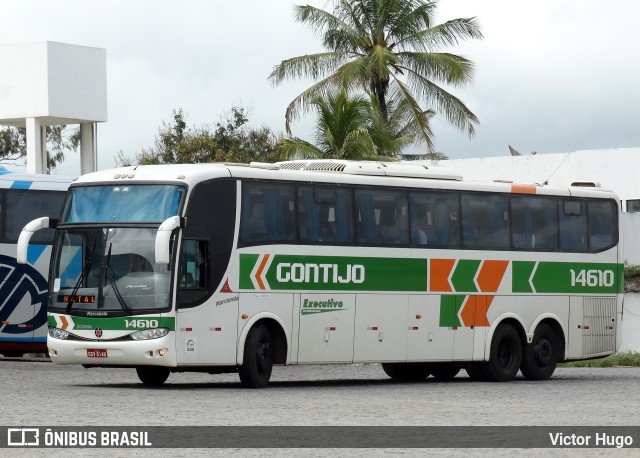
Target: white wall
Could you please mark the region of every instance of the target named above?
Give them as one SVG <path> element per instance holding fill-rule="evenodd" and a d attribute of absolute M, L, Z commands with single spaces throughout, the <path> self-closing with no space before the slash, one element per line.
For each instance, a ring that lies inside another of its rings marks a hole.
<path fill-rule="evenodd" d="M 628 264 L 640 265 L 640 213 L 622 213 L 621 222 L 623 245 L 624 259 Z"/>
<path fill-rule="evenodd" d="M 622 329 L 622 340 L 620 350 L 621 352 L 630 351 L 640 352 L 640 294 L 632 293 L 626 293 L 624 300 L 624 311 L 621 329 Z"/>
<path fill-rule="evenodd" d="M 581 151 L 555 154 L 543 154 L 516 156 L 506 156 L 439 161 L 439 165 L 447 166 L 463 174 L 464 179 L 479 180 L 510 180 L 516 182 L 543 183 L 547 180 L 550 185 L 566 186 L 577 181 L 596 181 L 604 188 L 612 190 L 624 201 L 631 199 L 640 199 L 640 181 L 633 171 L 640 170 L 640 147 L 629 148 Z"/>

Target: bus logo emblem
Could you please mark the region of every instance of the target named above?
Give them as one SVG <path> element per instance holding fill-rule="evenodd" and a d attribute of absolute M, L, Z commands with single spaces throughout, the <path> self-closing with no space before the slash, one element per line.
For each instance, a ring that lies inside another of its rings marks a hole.
<path fill-rule="evenodd" d="M 6 256 L 0 255 L 0 298 L 0 326 L 2 334 L 9 335 L 16 335 L 32 333 L 46 324 L 47 320 L 46 314 L 47 294 L 47 281 L 36 269 L 27 264 L 23 265 L 17 264 L 16 259 Z M 22 322 L 9 322 L 10 317 L 14 314 L 28 319 Z"/>
<path fill-rule="evenodd" d="M 95 331 L 95 336 L 98 338 L 102 337 L 103 333 L 103 331 L 99 328 L 98 327 Z"/>

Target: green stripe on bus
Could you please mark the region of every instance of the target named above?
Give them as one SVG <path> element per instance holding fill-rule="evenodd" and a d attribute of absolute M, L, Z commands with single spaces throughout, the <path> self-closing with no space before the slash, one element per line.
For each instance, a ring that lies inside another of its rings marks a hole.
<path fill-rule="evenodd" d="M 129 330 L 133 331 L 154 328 L 167 328 L 171 331 L 175 331 L 175 317 L 166 317 L 146 315 L 131 317 L 84 317 L 64 315 L 67 321 L 74 323 L 67 329 L 71 331 L 100 329 L 103 330 Z M 54 327 L 58 326 L 54 315 L 48 315 L 48 322 L 49 326 Z"/>
<path fill-rule="evenodd" d="M 241 289 L 289 290 L 330 290 L 353 291 L 412 291 L 427 292 L 427 263 L 426 259 L 322 256 L 275 255 L 265 266 L 265 272 L 260 276 L 261 269 L 255 265 L 264 262 L 262 256 L 240 254 L 240 270 L 241 276 L 239 284 Z"/>
<path fill-rule="evenodd" d="M 527 262 L 513 261 L 513 280 L 512 285 L 514 293 L 546 293 L 591 294 L 617 294 L 623 292 L 623 265 L 612 263 L 584 263 L 562 262 Z"/>

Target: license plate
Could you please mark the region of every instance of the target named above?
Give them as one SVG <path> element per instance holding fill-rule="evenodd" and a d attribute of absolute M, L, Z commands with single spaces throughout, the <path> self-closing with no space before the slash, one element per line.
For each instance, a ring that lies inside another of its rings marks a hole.
<path fill-rule="evenodd" d="M 87 349 L 87 357 L 100 358 L 106 358 L 107 356 L 107 350 L 105 349 Z"/>

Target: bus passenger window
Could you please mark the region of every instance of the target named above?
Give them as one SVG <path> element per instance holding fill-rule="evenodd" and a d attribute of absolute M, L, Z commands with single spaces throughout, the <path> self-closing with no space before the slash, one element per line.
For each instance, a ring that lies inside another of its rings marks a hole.
<path fill-rule="evenodd" d="M 616 225 L 617 210 L 616 205 L 610 201 L 589 201 L 588 206 L 589 230 L 589 252 L 596 252 L 603 251 L 615 245 L 616 241 L 616 237 L 617 223 Z"/>
<path fill-rule="evenodd" d="M 587 251 L 587 225 L 586 212 L 583 211 L 583 202 L 579 200 L 565 199 L 559 201 L 559 221 L 560 243 L 560 249 L 568 251 L 583 252 Z"/>
<path fill-rule="evenodd" d="M 555 198 L 536 196 L 511 196 L 511 217 L 512 245 L 514 249 L 520 250 L 543 251 L 555 251 L 557 248 L 557 216 L 555 210 L 556 203 Z"/>
<path fill-rule="evenodd" d="M 269 242 L 273 243 L 291 241 L 296 239 L 296 232 L 294 198 L 293 186 L 289 185 L 268 183 L 245 183 L 243 190 L 243 196 L 240 237 L 242 243 Z"/>
<path fill-rule="evenodd" d="M 359 242 L 365 244 L 400 245 L 408 244 L 409 239 L 407 201 L 406 194 L 401 191 L 364 190 L 356 190 L 357 237 Z"/>
<path fill-rule="evenodd" d="M 351 242 L 353 237 L 352 220 L 352 209 L 351 194 L 348 189 L 323 186 L 300 186 L 298 192 L 299 228 L 300 240 L 304 242 L 322 242 L 329 243 L 336 242 L 340 243 Z"/>
<path fill-rule="evenodd" d="M 409 198 L 411 238 L 411 243 L 415 245 L 429 245 L 429 247 L 459 247 L 459 228 L 457 216 L 459 212 L 458 194 L 454 192 L 430 191 L 415 191 L 410 193 Z"/>
<path fill-rule="evenodd" d="M 508 249 L 510 242 L 509 232 L 508 201 L 507 196 L 499 195 L 472 193 L 464 193 L 461 195 L 462 201 L 462 233 L 464 246 L 468 248 L 485 249 Z"/>

